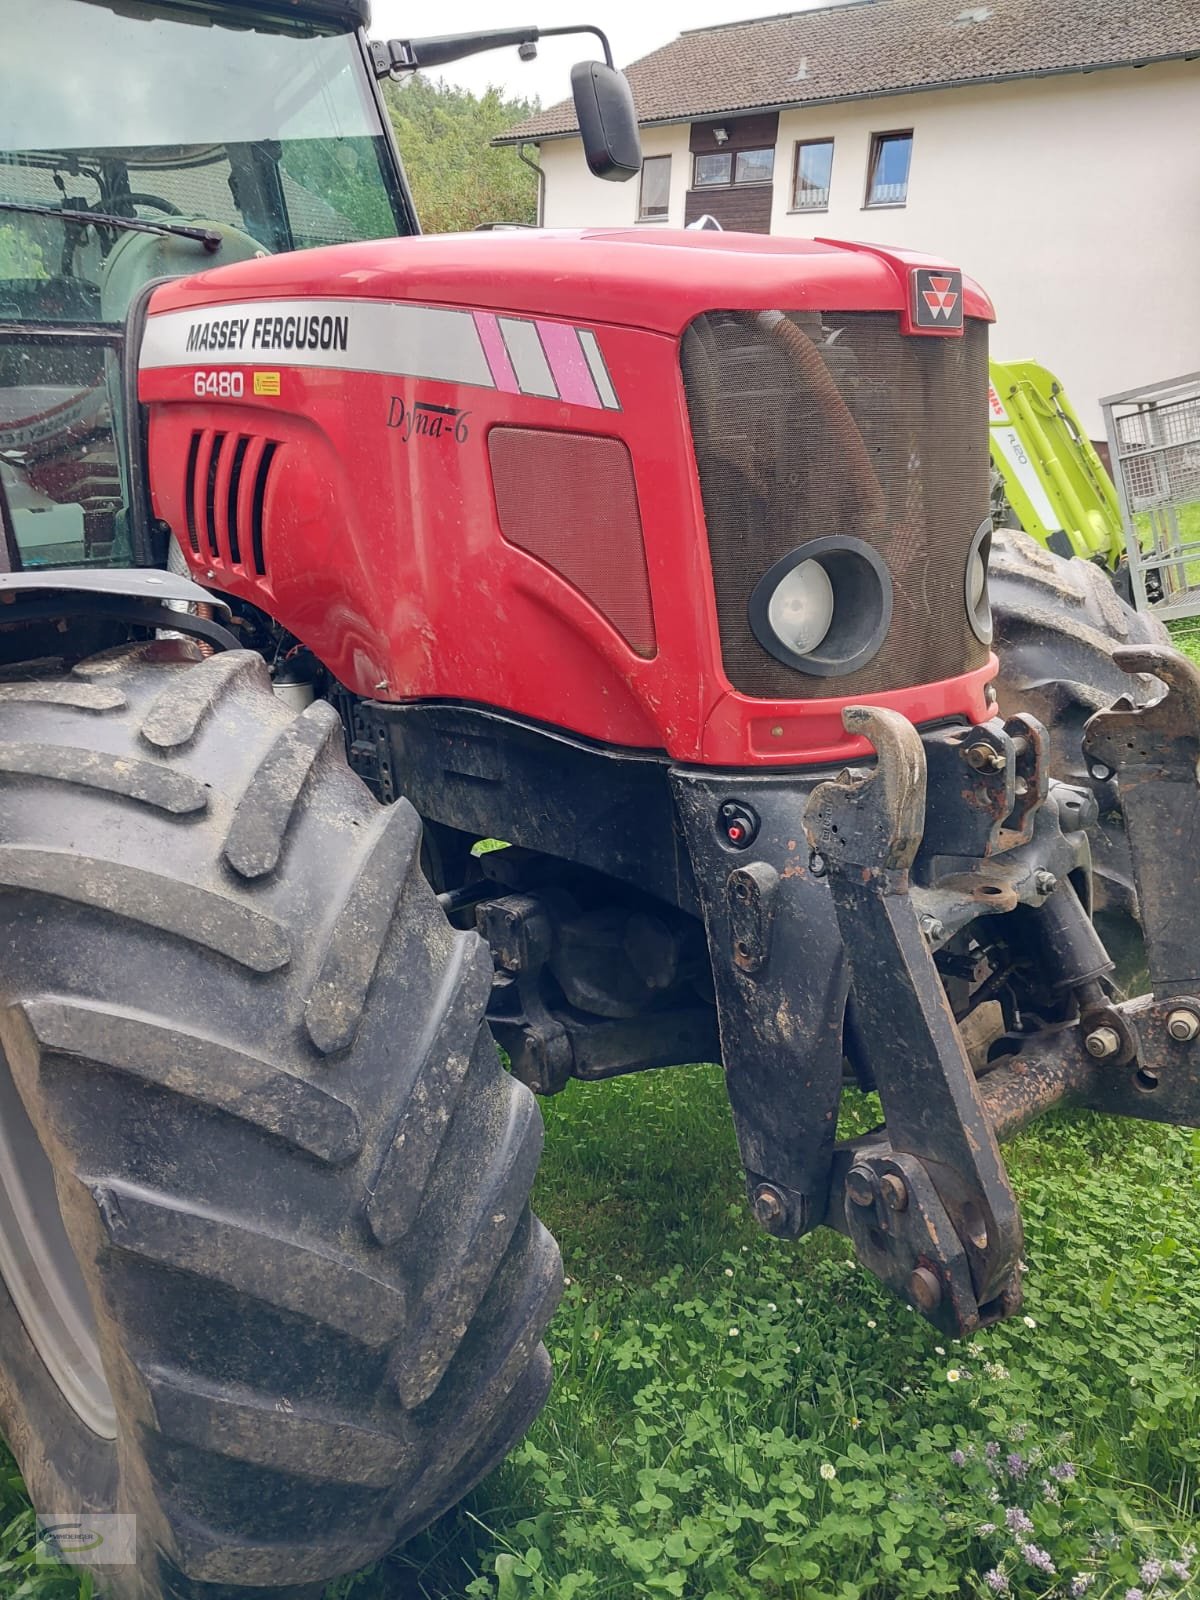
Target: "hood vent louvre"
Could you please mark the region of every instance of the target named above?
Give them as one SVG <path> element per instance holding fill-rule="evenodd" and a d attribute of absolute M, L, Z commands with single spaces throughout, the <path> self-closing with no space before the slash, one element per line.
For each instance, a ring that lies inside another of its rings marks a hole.
<path fill-rule="evenodd" d="M 272 467 L 280 444 L 252 435 L 231 435 L 211 430 L 196 430 L 191 436 L 185 472 L 184 500 L 188 541 L 193 554 L 217 567 L 242 569 L 262 578 L 266 573 L 264 546 L 264 509 Z"/>

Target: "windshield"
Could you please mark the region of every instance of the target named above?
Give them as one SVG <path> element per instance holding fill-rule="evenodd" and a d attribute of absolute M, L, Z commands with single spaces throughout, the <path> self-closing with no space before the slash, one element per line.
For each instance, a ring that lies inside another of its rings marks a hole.
<path fill-rule="evenodd" d="M 121 0 L 119 6 L 75 0 L 0 0 L 0 200 L 211 227 L 222 239 L 214 254 L 193 240 L 50 216 L 0 211 L 0 474 L 25 564 L 129 561 L 126 470 L 118 452 L 121 350 L 117 336 L 135 293 L 148 281 L 266 254 L 409 232 L 408 212 L 356 36 L 243 8 L 188 6 Z"/>

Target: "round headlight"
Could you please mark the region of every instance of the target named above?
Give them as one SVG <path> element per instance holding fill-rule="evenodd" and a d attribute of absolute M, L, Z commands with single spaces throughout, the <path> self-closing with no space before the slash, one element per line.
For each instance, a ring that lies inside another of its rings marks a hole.
<path fill-rule="evenodd" d="M 982 522 L 973 536 L 965 569 L 964 596 L 970 627 L 982 644 L 989 645 L 993 637 L 993 626 L 988 589 L 988 566 L 993 528 L 990 517 Z"/>
<path fill-rule="evenodd" d="M 892 583 L 888 569 L 876 551 L 862 541 L 842 536 L 812 539 L 773 565 L 761 578 L 749 598 L 749 622 L 761 646 L 783 663 L 814 676 L 843 676 L 860 668 L 879 651 L 890 625 L 892 609 Z"/>
<path fill-rule="evenodd" d="M 780 642 L 797 655 L 805 656 L 817 648 L 826 637 L 834 614 L 834 593 L 832 583 L 824 567 L 817 560 L 809 559 L 803 561 L 784 576 L 776 586 L 768 603 L 767 614 L 769 625 Z"/>

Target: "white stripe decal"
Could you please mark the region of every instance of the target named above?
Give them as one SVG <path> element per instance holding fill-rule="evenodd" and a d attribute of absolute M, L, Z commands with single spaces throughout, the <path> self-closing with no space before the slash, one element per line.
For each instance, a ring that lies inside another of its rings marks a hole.
<path fill-rule="evenodd" d="M 550 398 L 558 398 L 559 392 L 535 323 L 528 320 L 501 316 L 498 320 L 511 363 L 522 391 L 527 394 Z"/>
<path fill-rule="evenodd" d="M 322 368 L 419 377 L 493 388 L 494 382 L 472 312 L 357 299 L 316 299 L 254 302 L 163 313 L 149 317 L 138 362 L 141 370 L 183 366 L 261 365 Z"/>
<path fill-rule="evenodd" d="M 595 335 L 590 329 L 579 329 L 578 334 L 581 346 L 604 408 L 609 409 L 620 410 L 621 406 L 597 340 Z"/>

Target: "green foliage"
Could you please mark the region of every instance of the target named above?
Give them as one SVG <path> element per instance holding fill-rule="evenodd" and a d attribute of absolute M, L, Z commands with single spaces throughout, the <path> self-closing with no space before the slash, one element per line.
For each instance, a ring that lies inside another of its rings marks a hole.
<path fill-rule="evenodd" d="M 46 268 L 41 247 L 17 224 L 5 223 L 0 225 L 0 279 L 15 280 L 38 280 L 47 278 L 49 274 Z"/>
<path fill-rule="evenodd" d="M 467 231 L 483 223 L 502 222 L 532 223 L 536 220 L 537 194 L 535 176 L 511 148 L 493 149 L 489 142 L 537 109 L 537 102 L 505 98 L 495 87 L 478 96 L 440 80 L 434 84 L 418 73 L 402 84 L 387 84 L 385 96 L 423 228 L 428 232 Z"/>
<path fill-rule="evenodd" d="M 822 1233 L 790 1247 L 762 1235 L 749 1219 L 719 1070 L 698 1066 L 595 1085 L 574 1084 L 545 1107 L 549 1136 L 535 1203 L 562 1243 L 570 1283 L 548 1338 L 557 1381 L 547 1410 L 506 1466 L 412 1546 L 367 1574 L 332 1585 L 329 1600 L 798 1600 L 916 1600 L 946 1596 L 1124 1600 L 1130 1588 L 1153 1600 L 1200 1596 L 1190 1549 L 1200 1517 L 1200 1134 L 1077 1114 L 1048 1117 L 1006 1149 L 1027 1227 L 1026 1315 L 962 1343 L 946 1340 L 860 1271 L 843 1239 Z M 869 1126 L 877 1108 L 851 1095 L 846 1125 Z M 69 1600 L 49 1587 L 25 1590 L 31 1600 Z M 24 1526 L 15 1493 L 0 1512 Z"/>

